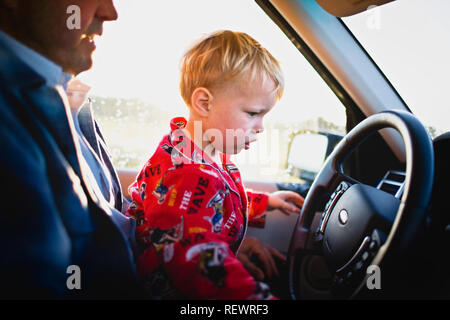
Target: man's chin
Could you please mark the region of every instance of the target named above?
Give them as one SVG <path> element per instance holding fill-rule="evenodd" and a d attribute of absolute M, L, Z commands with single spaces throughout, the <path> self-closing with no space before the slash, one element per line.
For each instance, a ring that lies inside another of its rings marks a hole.
<path fill-rule="evenodd" d="M 74 64 L 72 64 L 69 66 L 65 68 L 63 68 L 64 73 L 65 72 L 73 75 L 76 76 L 81 73 L 87 71 L 91 69 L 93 65 L 93 61 L 91 57 L 87 58 L 82 60 L 84 61 L 78 61 L 78 63 Z"/>

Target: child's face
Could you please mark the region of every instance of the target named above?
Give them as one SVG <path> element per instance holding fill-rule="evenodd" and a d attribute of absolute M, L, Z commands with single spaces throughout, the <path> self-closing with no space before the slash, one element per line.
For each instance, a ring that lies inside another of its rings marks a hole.
<path fill-rule="evenodd" d="M 206 123 L 203 124 L 205 132 L 215 149 L 223 153 L 230 154 L 236 154 L 245 149 L 249 149 L 251 143 L 257 140 L 256 135 L 264 130 L 263 123 L 263 118 L 273 107 L 277 100 L 274 81 L 269 78 L 257 77 L 249 82 L 245 77 L 234 85 L 216 90 L 212 93 L 213 97 L 210 105 L 210 109 Z"/>

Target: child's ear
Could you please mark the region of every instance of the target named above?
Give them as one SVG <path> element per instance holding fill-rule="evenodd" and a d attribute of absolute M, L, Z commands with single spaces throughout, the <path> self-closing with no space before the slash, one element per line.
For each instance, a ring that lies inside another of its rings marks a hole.
<path fill-rule="evenodd" d="M 211 107 L 213 97 L 209 90 L 203 87 L 198 87 L 200 88 L 196 88 L 192 94 L 191 99 L 191 107 L 200 115 L 204 117 L 208 117 L 209 111 Z"/>

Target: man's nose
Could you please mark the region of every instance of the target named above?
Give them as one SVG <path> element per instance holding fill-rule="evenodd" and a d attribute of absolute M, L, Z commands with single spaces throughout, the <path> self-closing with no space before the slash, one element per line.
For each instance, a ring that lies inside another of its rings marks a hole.
<path fill-rule="evenodd" d="M 97 10 L 97 12 L 96 17 L 102 20 L 103 21 L 113 21 L 118 19 L 118 14 L 113 2 L 113 0 L 100 0 L 100 4 Z"/>

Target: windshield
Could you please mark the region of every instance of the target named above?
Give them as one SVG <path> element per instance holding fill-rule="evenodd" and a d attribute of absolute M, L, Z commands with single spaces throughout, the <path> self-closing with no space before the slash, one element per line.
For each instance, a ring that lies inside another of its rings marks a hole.
<path fill-rule="evenodd" d="M 450 11 L 450 0 L 398 0 L 379 7 L 374 7 L 363 13 L 342 19 L 355 36 L 387 77 L 411 110 L 429 130 L 431 136 L 434 137 L 444 132 L 450 131 L 450 109 L 448 79 L 450 72 L 450 21 L 447 16 Z"/>

